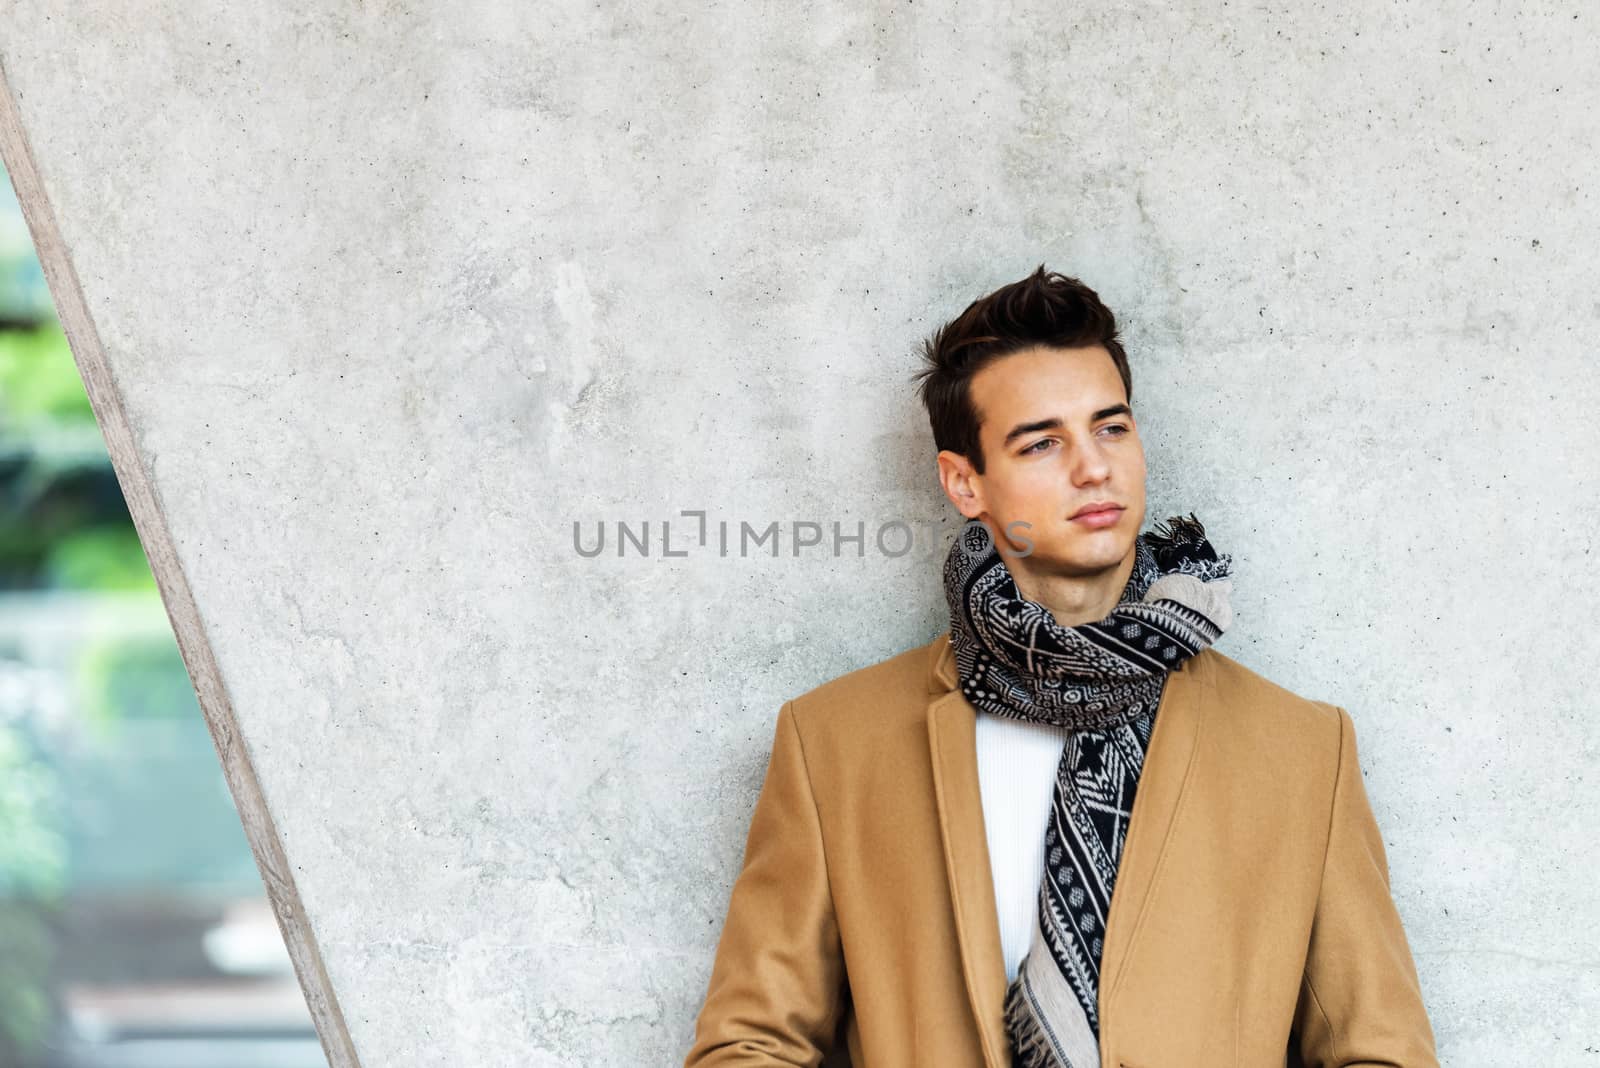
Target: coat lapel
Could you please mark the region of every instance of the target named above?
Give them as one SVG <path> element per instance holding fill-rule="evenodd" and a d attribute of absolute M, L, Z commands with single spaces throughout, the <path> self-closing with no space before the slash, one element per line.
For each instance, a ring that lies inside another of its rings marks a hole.
<path fill-rule="evenodd" d="M 937 809 L 966 990 L 980 1029 L 987 1068 L 1007 1068 L 1011 1062 L 1002 1018 L 1007 983 L 986 837 L 976 759 L 975 733 L 976 713 L 956 689 L 932 699 L 928 707 L 928 724 Z"/>
<path fill-rule="evenodd" d="M 1100 972 L 1099 999 L 1102 1022 L 1108 1017 L 1107 1008 L 1118 989 L 1146 913 L 1154 880 L 1171 839 L 1176 812 L 1191 781 L 1211 678 L 1212 665 L 1209 650 L 1201 650 L 1169 675 L 1157 712 L 1154 729 L 1137 789 L 1114 885 Z M 1181 883 L 1186 880 L 1182 872 L 1165 876 Z"/>
<path fill-rule="evenodd" d="M 979 1027 L 988 1068 L 1005 1068 L 1010 1064 L 1009 1043 L 1004 1031 L 1003 1009 L 1007 983 L 984 823 L 975 745 L 976 710 L 962 697 L 948 631 L 931 645 L 927 718 L 936 802 L 966 989 Z M 1155 874 L 1168 844 L 1176 810 L 1190 778 L 1206 696 L 1210 691 L 1210 657 L 1204 651 L 1181 664 L 1166 683 L 1138 788 L 1113 892 L 1100 973 L 1099 999 L 1102 1022 L 1136 940 Z"/>

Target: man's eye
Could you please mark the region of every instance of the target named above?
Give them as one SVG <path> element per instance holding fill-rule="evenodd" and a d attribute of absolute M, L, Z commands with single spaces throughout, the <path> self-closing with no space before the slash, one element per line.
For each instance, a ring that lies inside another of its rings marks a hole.
<path fill-rule="evenodd" d="M 1022 450 L 1021 455 L 1027 455 L 1040 450 L 1040 446 L 1048 445 L 1053 439 L 1046 438 L 1039 441 Z"/>
<path fill-rule="evenodd" d="M 1120 436 L 1127 433 L 1129 429 L 1126 425 L 1120 424 L 1110 424 L 1105 429 L 1118 431 L 1118 436 Z"/>

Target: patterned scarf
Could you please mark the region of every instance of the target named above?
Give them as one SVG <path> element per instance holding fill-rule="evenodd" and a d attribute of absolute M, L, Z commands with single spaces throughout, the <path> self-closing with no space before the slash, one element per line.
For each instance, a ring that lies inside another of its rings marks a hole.
<path fill-rule="evenodd" d="M 1051 814 L 1044 840 L 1045 863 L 1030 947 L 1005 998 L 1005 1021 L 1018 1068 L 1098 1068 L 1098 985 L 1105 924 L 1138 781 L 1167 676 L 1180 662 L 1215 641 L 1230 623 L 1231 555 L 1215 553 L 1194 514 L 1169 518 L 1170 529 L 1137 535 L 1134 567 L 1116 608 L 1104 620 L 1064 628 L 1044 606 L 1024 599 L 983 523 L 968 521 L 943 564 L 952 640 L 963 695 L 977 710 L 1071 729 L 1057 771 Z"/>

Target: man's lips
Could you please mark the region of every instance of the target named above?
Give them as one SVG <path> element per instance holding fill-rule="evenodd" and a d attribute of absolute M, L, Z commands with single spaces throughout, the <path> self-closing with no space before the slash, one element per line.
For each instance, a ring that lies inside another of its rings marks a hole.
<path fill-rule="evenodd" d="M 1121 512 L 1122 506 L 1112 503 L 1096 502 L 1081 509 L 1068 518 L 1074 519 L 1114 512 Z"/>
<path fill-rule="evenodd" d="M 1092 510 L 1083 510 L 1071 517 L 1070 521 L 1090 529 L 1107 529 L 1119 523 L 1123 509 L 1119 506 L 1111 506 Z"/>

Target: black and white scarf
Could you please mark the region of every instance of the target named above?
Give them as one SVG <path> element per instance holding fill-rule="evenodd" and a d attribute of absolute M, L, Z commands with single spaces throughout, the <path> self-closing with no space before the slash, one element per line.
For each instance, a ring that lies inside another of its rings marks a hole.
<path fill-rule="evenodd" d="M 944 582 L 951 613 L 951 640 L 963 695 L 975 708 L 992 714 L 1070 728 L 1057 776 L 1043 847 L 1045 862 L 1031 944 L 1005 999 L 1006 1026 L 1018 1068 L 1096 1068 L 1099 1064 L 1099 968 L 1112 893 L 1137 786 L 1166 678 L 1180 662 L 1215 641 L 1231 622 L 1231 555 L 1215 553 L 1194 514 L 1169 518 L 1167 529 L 1137 535 L 1135 564 L 1117 607 L 1103 620 L 1065 628 L 1043 605 L 1023 599 L 986 526 L 973 519 L 962 528 L 944 563 Z"/>

